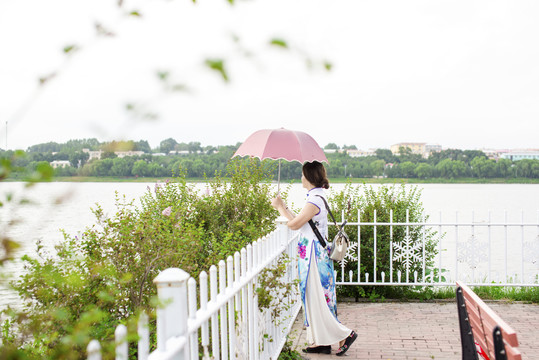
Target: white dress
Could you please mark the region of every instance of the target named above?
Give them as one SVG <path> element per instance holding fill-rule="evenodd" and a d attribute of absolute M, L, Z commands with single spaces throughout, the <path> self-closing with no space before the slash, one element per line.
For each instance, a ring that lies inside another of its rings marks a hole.
<path fill-rule="evenodd" d="M 331 345 L 343 340 L 350 335 L 351 330 L 339 322 L 329 309 L 325 296 L 317 266 L 317 261 L 310 261 L 306 287 L 305 294 L 304 314 L 308 320 L 307 331 L 307 343 L 317 345 Z M 318 227 L 323 237 L 327 237 L 327 212 L 323 200 L 316 195 L 324 196 L 323 189 L 315 188 L 308 193 L 307 201 L 317 206 L 321 210 L 313 219 L 318 222 Z M 299 231 L 310 237 L 315 236 L 308 223 Z M 315 250 L 312 246 L 310 257 L 312 259 L 317 258 L 314 254 Z"/>

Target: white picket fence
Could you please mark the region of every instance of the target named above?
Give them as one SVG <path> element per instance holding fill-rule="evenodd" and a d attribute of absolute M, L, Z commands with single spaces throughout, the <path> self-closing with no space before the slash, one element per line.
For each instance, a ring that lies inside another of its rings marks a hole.
<path fill-rule="evenodd" d="M 272 318 L 268 312 L 259 312 L 256 291 L 257 277 L 263 269 L 275 265 L 281 254 L 287 254 L 291 261 L 284 276 L 290 282 L 297 280 L 297 234 L 289 230 L 285 222 L 278 222 L 276 231 L 248 246 L 210 269 L 208 290 L 208 273 L 200 273 L 198 300 L 196 280 L 178 268 L 168 269 L 159 274 L 154 281 L 157 286 L 159 299 L 165 306 L 157 310 L 157 348 L 150 354 L 148 318 L 143 314 L 139 322 L 138 359 L 162 360 L 167 359 L 276 359 L 281 351 L 300 308 L 299 293 L 281 300 L 287 310 L 278 318 Z M 509 221 L 506 212 L 502 220 L 492 221 L 490 211 L 487 218 L 477 221 L 472 211 L 470 220 L 461 221 L 457 212 L 453 221 L 443 221 L 441 213 L 438 221 L 424 220 L 410 223 L 408 212 L 405 222 L 395 222 L 391 213 L 389 222 L 378 222 L 375 213 L 373 222 L 350 222 L 346 227 L 347 232 L 357 231 L 359 241 L 351 244 L 345 261 L 336 265 L 337 285 L 358 286 L 384 286 L 388 285 L 411 286 L 454 286 L 456 280 L 466 281 L 469 285 L 522 286 L 539 286 L 539 211 L 536 220 L 526 221 L 523 212 L 519 221 Z M 375 270 L 371 273 L 361 273 L 361 227 L 372 228 L 374 257 L 370 267 Z M 428 267 L 426 263 L 425 241 L 428 228 L 435 230 L 438 253 L 434 266 Z M 127 329 L 122 324 L 116 328 L 116 359 L 127 359 L 128 349 L 126 341 Z M 388 275 L 378 270 L 378 249 L 382 241 L 390 242 L 390 270 Z M 89 360 L 101 360 L 99 341 L 93 340 L 87 347 Z M 345 272 L 345 263 L 357 260 L 357 275 Z M 421 263 L 421 271 L 412 273 L 407 265 L 412 262 Z M 393 232 L 398 227 L 404 227 L 404 237 L 398 239 Z M 421 241 L 411 241 L 410 231 L 422 234 Z M 382 227 L 388 227 L 390 236 L 382 238 L 378 235 Z"/>
<path fill-rule="evenodd" d="M 287 254 L 290 260 L 285 276 L 285 281 L 294 282 L 298 276 L 296 257 L 297 235 L 288 228 L 285 222 L 277 222 L 277 229 L 267 236 L 256 241 L 231 257 L 210 268 L 208 289 L 208 275 L 205 271 L 200 274 L 197 299 L 197 282 L 181 269 L 175 268 L 166 269 L 155 278 L 159 301 L 165 305 L 157 309 L 157 348 L 150 354 L 149 344 L 148 317 L 143 314 L 139 320 L 138 329 L 139 340 L 138 347 L 138 359 L 160 360 L 171 359 L 277 359 L 283 347 L 300 308 L 301 301 L 297 292 L 293 295 L 280 299 L 281 311 L 279 318 L 272 317 L 268 311 L 259 311 L 256 290 L 258 276 L 263 269 L 275 265 L 282 254 Z M 115 331 L 116 351 L 116 359 L 128 359 L 127 328 L 120 324 Z M 100 360 L 102 355 L 98 340 L 92 340 L 87 347 L 89 360 Z"/>
<path fill-rule="evenodd" d="M 453 286 L 458 279 L 470 285 L 497 286 L 539 286 L 539 211 L 536 216 L 528 214 L 509 214 L 505 212 L 496 212 L 494 217 L 491 211 L 478 217 L 473 211 L 465 213 L 456 212 L 446 219 L 439 213 L 436 220 L 427 219 L 424 215 L 420 221 L 410 223 L 408 210 L 404 222 L 396 222 L 391 211 L 388 222 L 379 222 L 375 211 L 372 222 L 349 222 L 345 229 L 349 233 L 357 231 L 358 242 L 352 242 L 345 260 L 336 266 L 338 285 L 373 285 L 377 286 L 392 285 L 417 286 Z M 359 251 L 362 243 L 361 230 L 367 226 L 373 238 L 373 261 L 366 264 Z M 427 266 L 425 244 L 429 229 L 436 233 L 434 237 L 438 251 L 433 266 Z M 380 249 L 384 242 L 389 242 L 389 268 L 387 272 L 380 271 Z M 344 268 L 347 263 L 357 261 L 356 272 Z M 410 268 L 412 263 L 421 264 L 421 270 L 412 272 Z M 397 237 L 394 233 L 397 228 L 404 228 L 404 236 Z M 370 272 L 361 272 L 362 265 L 368 265 Z M 385 228 L 385 237 L 381 236 L 381 228 Z M 410 236 L 412 229 L 416 235 Z"/>

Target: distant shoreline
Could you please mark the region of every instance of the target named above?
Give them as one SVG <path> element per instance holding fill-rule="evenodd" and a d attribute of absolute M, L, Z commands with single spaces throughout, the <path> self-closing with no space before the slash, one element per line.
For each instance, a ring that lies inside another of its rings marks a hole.
<path fill-rule="evenodd" d="M 503 178 L 481 179 L 473 178 L 444 179 L 440 178 L 423 179 L 411 178 L 342 178 L 330 178 L 330 183 L 345 183 L 350 181 L 355 184 L 360 184 L 364 183 L 373 184 L 465 184 L 539 184 L 539 179 L 519 178 L 511 178 L 507 179 Z M 114 182 L 153 183 L 162 182 L 172 178 L 166 177 L 159 178 L 151 177 L 90 177 L 75 176 L 71 177 L 54 177 L 51 182 Z M 198 183 L 210 181 L 213 178 L 187 178 L 186 182 Z M 299 183 L 299 179 L 290 181 L 285 180 L 281 180 L 281 184 Z M 24 179 L 19 179 L 9 178 L 2 180 L 11 182 L 24 181 Z"/>

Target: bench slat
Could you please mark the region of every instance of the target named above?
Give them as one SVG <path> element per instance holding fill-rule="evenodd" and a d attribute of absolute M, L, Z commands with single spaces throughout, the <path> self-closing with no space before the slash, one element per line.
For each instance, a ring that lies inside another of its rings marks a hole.
<path fill-rule="evenodd" d="M 475 303 L 471 303 L 465 296 L 464 297 L 465 302 L 470 323 L 474 337 L 474 339 L 481 347 L 486 352 L 492 355 L 494 350 L 493 341 L 490 337 L 483 334 L 483 328 L 481 319 L 478 308 Z M 489 334 L 488 330 L 486 334 Z M 463 292 L 464 295 L 467 293 Z"/>
<path fill-rule="evenodd" d="M 518 340 L 515 331 L 502 319 L 491 309 L 472 291 L 467 287 L 463 294 L 466 300 L 473 305 L 474 308 L 480 308 L 481 314 L 481 318 L 483 319 L 484 325 L 488 325 L 488 329 L 486 329 L 490 334 L 496 325 L 500 326 L 505 341 L 513 346 L 518 346 Z M 464 284 L 460 284 L 461 287 Z"/>
<path fill-rule="evenodd" d="M 521 360 L 522 358 L 521 352 L 517 348 L 511 347 L 506 346 L 506 350 L 508 359 L 511 360 Z"/>
<path fill-rule="evenodd" d="M 488 353 L 490 358 L 494 360 L 493 331 L 497 325 L 501 329 L 508 360 L 521 360 L 521 352 L 517 349 L 518 341 L 516 332 L 475 294 L 468 286 L 457 281 L 457 287 L 461 287 L 472 329 L 475 341 Z M 485 336 L 487 340 L 485 344 Z"/>

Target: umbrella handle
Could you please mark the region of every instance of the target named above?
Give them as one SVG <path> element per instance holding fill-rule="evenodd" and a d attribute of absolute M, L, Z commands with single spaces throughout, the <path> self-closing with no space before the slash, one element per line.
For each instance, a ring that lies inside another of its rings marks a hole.
<path fill-rule="evenodd" d="M 280 192 L 280 180 L 281 164 L 281 159 L 279 159 L 278 177 L 278 191 L 277 193 L 279 196 Z"/>

